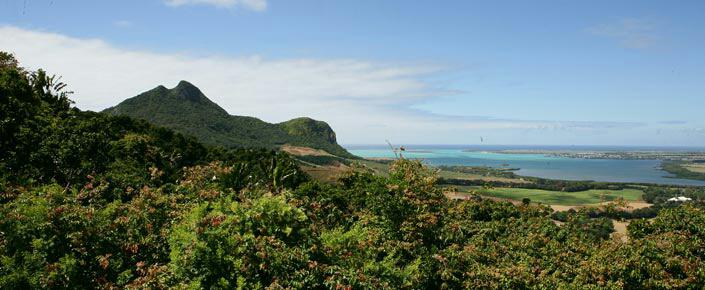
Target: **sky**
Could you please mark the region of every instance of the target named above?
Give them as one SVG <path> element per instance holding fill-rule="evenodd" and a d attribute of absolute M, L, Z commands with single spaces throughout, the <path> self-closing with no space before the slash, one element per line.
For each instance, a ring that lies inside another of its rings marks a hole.
<path fill-rule="evenodd" d="M 181 79 L 191 82 L 231 114 L 254 116 L 269 122 L 280 122 L 303 115 L 328 122 L 336 132 L 340 144 L 384 144 L 386 139 L 396 144 L 636 145 L 663 146 L 705 146 L 705 1 L 585 1 L 293 0 L 124 0 L 118 1 L 0 0 L 0 50 L 14 52 L 23 66 L 61 75 L 72 91 L 77 108 L 99 111 L 157 86 L 174 87 Z"/>

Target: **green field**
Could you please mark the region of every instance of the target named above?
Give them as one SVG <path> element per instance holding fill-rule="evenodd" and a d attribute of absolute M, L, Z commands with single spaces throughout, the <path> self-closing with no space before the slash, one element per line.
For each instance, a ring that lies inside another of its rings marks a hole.
<path fill-rule="evenodd" d="M 580 205 L 595 204 L 603 201 L 603 196 L 605 201 L 610 201 L 621 197 L 628 201 L 640 201 L 644 192 L 636 189 L 612 190 L 590 190 L 578 192 L 564 192 L 533 189 L 511 188 L 499 188 L 485 189 L 475 188 L 474 190 L 480 195 L 517 200 L 525 198 L 530 198 L 532 202 L 537 202 L 555 205 Z"/>

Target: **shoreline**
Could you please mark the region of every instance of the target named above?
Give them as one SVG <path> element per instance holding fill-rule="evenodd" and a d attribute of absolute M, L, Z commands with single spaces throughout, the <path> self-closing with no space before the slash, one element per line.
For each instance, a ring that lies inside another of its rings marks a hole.
<path fill-rule="evenodd" d="M 682 152 L 666 151 L 601 151 L 545 150 L 536 149 L 500 150 L 482 150 L 466 149 L 461 152 L 485 152 L 499 154 L 533 154 L 544 155 L 548 157 L 558 157 L 580 159 L 620 160 L 649 160 L 672 161 L 705 161 L 705 152 L 693 151 Z"/>
<path fill-rule="evenodd" d="M 438 164 L 430 166 L 452 172 L 460 172 L 451 168 L 456 167 L 464 167 L 487 171 L 495 171 L 515 174 L 514 178 L 522 180 L 527 179 L 540 179 L 554 181 L 577 182 L 587 182 L 613 184 L 625 184 L 639 186 L 652 186 L 656 185 L 661 186 L 686 187 L 694 188 L 705 187 L 705 184 L 688 184 L 687 182 L 700 182 L 705 181 L 705 179 L 691 178 L 686 178 L 682 176 L 678 176 L 662 167 L 664 160 L 651 160 L 661 162 L 657 168 L 665 173 L 661 177 L 668 180 L 673 180 L 673 182 L 669 182 L 665 180 L 663 182 L 655 181 L 651 182 L 637 181 L 604 181 L 592 179 L 577 179 L 555 178 L 541 176 L 537 176 L 518 174 L 523 169 L 517 166 L 507 167 L 497 167 L 485 165 L 442 165 Z M 365 160 L 387 164 L 397 159 L 392 157 L 361 157 Z M 499 174 L 491 174 L 494 176 L 507 178 Z M 419 159 L 423 160 L 425 158 L 408 158 L 411 159 Z M 674 174 L 674 176 L 669 176 L 665 174 Z M 683 179 L 684 182 L 676 182 Z M 477 171 L 473 174 L 477 175 Z"/>

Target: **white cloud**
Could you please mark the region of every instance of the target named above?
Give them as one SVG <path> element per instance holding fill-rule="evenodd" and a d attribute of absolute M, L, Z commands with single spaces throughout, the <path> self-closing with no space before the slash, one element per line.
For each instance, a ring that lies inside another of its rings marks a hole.
<path fill-rule="evenodd" d="M 487 117 L 447 116 L 411 109 L 415 105 L 435 97 L 457 93 L 453 90 L 434 87 L 425 81 L 426 76 L 442 72 L 442 67 L 430 65 L 402 65 L 350 59 L 295 59 L 269 60 L 258 56 L 244 57 L 227 57 L 221 56 L 197 57 L 181 54 L 165 54 L 119 48 L 97 39 L 84 39 L 8 26 L 0 27 L 0 50 L 15 52 L 23 66 L 33 69 L 43 68 L 52 73 L 60 74 L 76 93 L 72 97 L 80 109 L 101 110 L 161 84 L 170 87 L 182 80 L 187 80 L 199 87 L 210 99 L 219 104 L 231 114 L 255 116 L 271 122 L 278 122 L 301 116 L 306 116 L 327 121 L 336 131 L 342 143 L 381 143 L 386 139 L 410 143 L 461 143 L 474 142 L 480 134 L 504 134 L 504 143 L 528 143 L 528 139 L 516 139 L 517 132 L 529 132 L 536 130 L 558 134 L 576 134 L 588 138 L 603 131 L 618 128 L 632 128 L 641 124 L 600 122 L 561 122 L 557 121 L 500 119 Z"/>
<path fill-rule="evenodd" d="M 256 11 L 262 11 L 266 10 L 267 6 L 267 0 L 163 0 L 167 5 L 176 7 L 180 6 L 189 5 L 211 5 L 216 7 L 225 8 L 244 7 L 244 8 Z"/>
<path fill-rule="evenodd" d="M 656 27 L 653 22 L 645 20 L 633 18 L 625 18 L 615 22 L 596 26 L 586 29 L 590 33 L 599 36 L 611 38 L 616 40 L 623 46 L 628 48 L 643 49 L 653 47 L 658 39 L 656 35 Z"/>

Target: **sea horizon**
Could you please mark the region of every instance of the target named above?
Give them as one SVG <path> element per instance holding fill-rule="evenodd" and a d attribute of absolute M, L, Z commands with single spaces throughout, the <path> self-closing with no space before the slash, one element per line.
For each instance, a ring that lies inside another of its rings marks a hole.
<path fill-rule="evenodd" d="M 511 150 L 535 150 L 558 151 L 562 150 L 571 151 L 677 151 L 681 152 L 688 151 L 705 151 L 705 146 L 688 146 L 666 145 L 537 145 L 525 144 L 519 145 L 497 144 L 411 144 L 393 143 L 393 147 L 398 147 L 403 146 L 407 149 L 413 150 L 418 149 L 457 149 L 480 150 L 492 151 Z M 389 148 L 390 144 L 342 144 L 340 145 L 349 150 L 357 150 L 372 149 Z"/>

